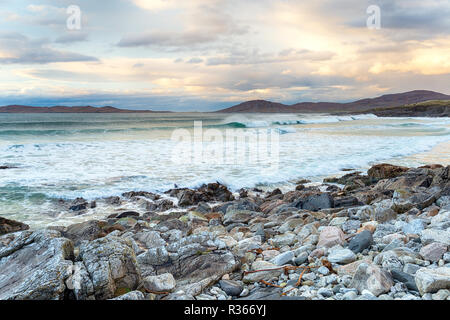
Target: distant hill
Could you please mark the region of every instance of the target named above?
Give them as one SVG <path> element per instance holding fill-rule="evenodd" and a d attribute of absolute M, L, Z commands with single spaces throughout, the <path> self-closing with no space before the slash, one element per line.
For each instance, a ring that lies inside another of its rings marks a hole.
<path fill-rule="evenodd" d="M 421 117 L 450 117 L 450 100 L 441 101 L 443 100 L 434 100 L 396 107 L 380 108 L 372 109 L 365 112 L 370 113 L 382 117 L 406 117 L 410 116 Z"/>
<path fill-rule="evenodd" d="M 218 111 L 220 113 L 321 113 L 344 112 L 361 112 L 382 107 L 396 107 L 433 100 L 450 100 L 450 95 L 446 95 L 441 93 L 423 90 L 417 90 L 408 92 L 396 94 L 390 94 L 371 99 L 364 99 L 353 102 L 347 103 L 319 102 L 305 102 L 289 105 L 262 100 L 248 101 L 232 107 Z"/>
<path fill-rule="evenodd" d="M 128 110 L 120 109 L 108 106 L 98 108 L 90 106 L 79 106 L 69 107 L 65 106 L 43 107 L 36 107 L 17 105 L 10 105 L 8 106 L 0 107 L 0 113 L 152 113 L 157 111 L 145 110 Z"/>

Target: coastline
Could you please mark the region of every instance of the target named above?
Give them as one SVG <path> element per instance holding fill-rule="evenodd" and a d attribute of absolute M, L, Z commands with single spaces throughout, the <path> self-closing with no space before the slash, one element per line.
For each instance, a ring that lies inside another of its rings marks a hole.
<path fill-rule="evenodd" d="M 61 253 L 52 258 L 44 253 L 38 257 L 42 265 L 37 269 L 30 268 L 13 275 L 23 280 L 12 283 L 8 276 L 0 281 L 0 299 L 132 299 L 167 300 L 288 299 L 370 300 L 379 299 L 396 300 L 447 298 L 450 284 L 449 228 L 450 202 L 450 166 L 431 165 L 420 168 L 409 168 L 383 164 L 374 166 L 365 174 L 351 172 L 343 177 L 326 179 L 318 186 L 308 185 L 308 181 L 299 181 L 293 190 L 283 192 L 279 189 L 267 191 L 255 189 L 243 190 L 234 196 L 225 186 L 215 183 L 196 189 L 175 189 L 165 192 L 173 201 L 152 193 L 135 191 L 104 200 L 117 207 L 117 212 L 99 220 L 91 220 L 66 227 L 50 227 L 44 230 L 30 231 L 21 223 L 2 220 L 0 224 L 5 235 L 0 236 L 0 272 L 5 274 L 14 269 L 20 270 L 29 264 L 24 258 L 29 250 Z M 61 204 L 80 214 L 97 203 L 78 200 Z M 121 210 L 124 203 L 139 203 L 147 209 L 140 212 Z M 53 281 L 43 283 L 36 275 L 39 270 Z M 94 270 L 100 273 L 100 278 L 89 277 Z M 31 287 L 24 291 L 23 282 L 31 282 Z M 304 270 L 301 286 L 296 285 Z"/>

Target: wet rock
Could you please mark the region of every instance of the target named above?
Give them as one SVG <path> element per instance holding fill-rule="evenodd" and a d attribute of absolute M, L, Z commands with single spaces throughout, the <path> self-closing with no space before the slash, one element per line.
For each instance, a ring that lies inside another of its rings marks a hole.
<path fill-rule="evenodd" d="M 121 200 L 120 197 L 114 196 L 116 197 L 109 197 L 104 199 L 105 202 L 110 205 L 114 205 L 117 206 L 121 204 Z"/>
<path fill-rule="evenodd" d="M 81 198 L 77 198 L 71 202 L 69 206 L 69 210 L 74 211 L 79 211 L 86 210 L 88 207 L 89 203 L 85 199 Z"/>
<path fill-rule="evenodd" d="M 353 277 L 352 281 L 351 286 L 357 289 L 361 293 L 365 290 L 370 291 L 373 295 L 378 296 L 381 294 L 389 292 L 394 283 L 392 280 L 391 275 L 377 266 L 372 264 L 362 263 L 358 267 Z"/>
<path fill-rule="evenodd" d="M 442 267 L 434 269 L 422 268 L 417 271 L 415 275 L 415 281 L 420 293 L 423 295 L 426 293 L 434 293 L 441 289 L 446 289 L 450 288 L 450 268 L 446 267 Z"/>
<path fill-rule="evenodd" d="M 423 247 L 420 251 L 420 253 L 425 260 L 428 260 L 434 262 L 438 262 L 447 251 L 447 245 L 442 243 L 436 242 L 430 244 Z"/>
<path fill-rule="evenodd" d="M 332 196 L 328 193 L 318 193 L 310 195 L 306 194 L 302 196 L 291 204 L 295 207 L 301 209 L 312 211 L 318 211 L 323 209 L 332 208 L 334 207 L 334 201 Z"/>
<path fill-rule="evenodd" d="M 176 281 L 172 274 L 168 273 L 167 273 L 155 276 L 149 276 L 143 279 L 143 284 L 145 289 L 151 292 L 170 292 L 174 290 L 176 286 Z"/>
<path fill-rule="evenodd" d="M 380 180 L 381 179 L 388 179 L 397 177 L 409 170 L 408 168 L 389 164 L 379 164 L 370 168 L 367 173 L 369 177 Z"/>
<path fill-rule="evenodd" d="M 139 217 L 140 215 L 140 213 L 132 211 L 126 211 L 128 212 L 124 212 L 118 215 L 116 218 L 119 219 L 131 217 Z"/>
<path fill-rule="evenodd" d="M 320 234 L 319 239 L 317 246 L 320 247 L 326 247 L 330 248 L 336 245 L 345 245 L 345 237 L 341 229 L 340 228 L 331 226 L 332 227 L 326 227 L 322 230 Z"/>
<path fill-rule="evenodd" d="M 140 270 L 137 264 L 135 253 L 129 240 L 111 236 L 85 243 L 80 246 L 80 251 L 79 258 L 83 263 L 89 274 L 95 294 L 95 298 L 101 300 L 114 298 L 117 291 L 123 289 L 136 290 L 141 281 L 141 277 Z"/>
<path fill-rule="evenodd" d="M 28 230 L 29 226 L 23 223 L 16 221 L 0 217 L 0 236 L 9 233 Z"/>
<path fill-rule="evenodd" d="M 66 288 L 65 282 L 72 274 L 73 245 L 71 241 L 61 237 L 60 233 L 55 231 L 41 231 L 35 232 L 23 231 L 23 232 L 7 235 L 0 238 L 0 243 L 8 237 L 9 244 L 0 248 L 0 300 L 63 300 Z"/>
<path fill-rule="evenodd" d="M 371 246 L 373 242 L 373 237 L 371 232 L 367 230 L 364 230 L 353 237 L 349 243 L 349 244 L 348 248 L 355 253 L 359 253 L 363 251 Z"/>

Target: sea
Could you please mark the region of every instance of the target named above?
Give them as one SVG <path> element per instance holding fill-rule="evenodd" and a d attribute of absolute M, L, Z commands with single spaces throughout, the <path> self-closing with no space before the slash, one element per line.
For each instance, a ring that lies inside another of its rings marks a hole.
<path fill-rule="evenodd" d="M 243 188 L 280 188 L 287 190 L 294 188 L 297 181 L 304 178 L 318 183 L 326 177 L 343 175 L 351 170 L 366 171 L 371 165 L 383 162 L 407 166 L 417 166 L 436 163 L 450 165 L 450 118 L 380 118 L 373 115 L 283 114 L 160 113 L 125 113 L 121 114 L 0 114 L 0 165 L 12 168 L 0 171 L 0 216 L 29 224 L 33 229 L 54 225 L 65 225 L 107 215 L 110 211 L 129 209 L 124 207 L 112 208 L 99 206 L 82 216 L 61 210 L 60 200 L 70 200 L 80 197 L 91 200 L 120 195 L 130 191 L 147 191 L 161 194 L 174 187 L 198 187 L 206 183 L 219 182 L 228 186 L 234 193 Z"/>

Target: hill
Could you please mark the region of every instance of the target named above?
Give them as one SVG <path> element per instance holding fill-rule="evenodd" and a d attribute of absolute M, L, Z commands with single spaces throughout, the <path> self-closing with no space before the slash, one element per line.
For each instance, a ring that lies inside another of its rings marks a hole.
<path fill-rule="evenodd" d="M 354 102 L 346 103 L 320 102 L 305 102 L 289 105 L 261 100 L 248 101 L 232 107 L 218 111 L 220 113 L 319 113 L 342 112 L 362 112 L 376 108 L 389 107 L 397 107 L 433 100 L 450 100 L 450 95 L 446 95 L 441 93 L 423 90 L 417 90 L 403 93 L 384 95 L 376 98 L 359 100 Z"/>
<path fill-rule="evenodd" d="M 79 106 L 69 107 L 65 106 L 43 107 L 35 107 L 19 105 L 10 105 L 8 106 L 0 107 L 0 113 L 151 113 L 157 111 L 145 110 L 128 110 L 120 109 L 108 106 L 99 108 L 90 106 Z"/>

